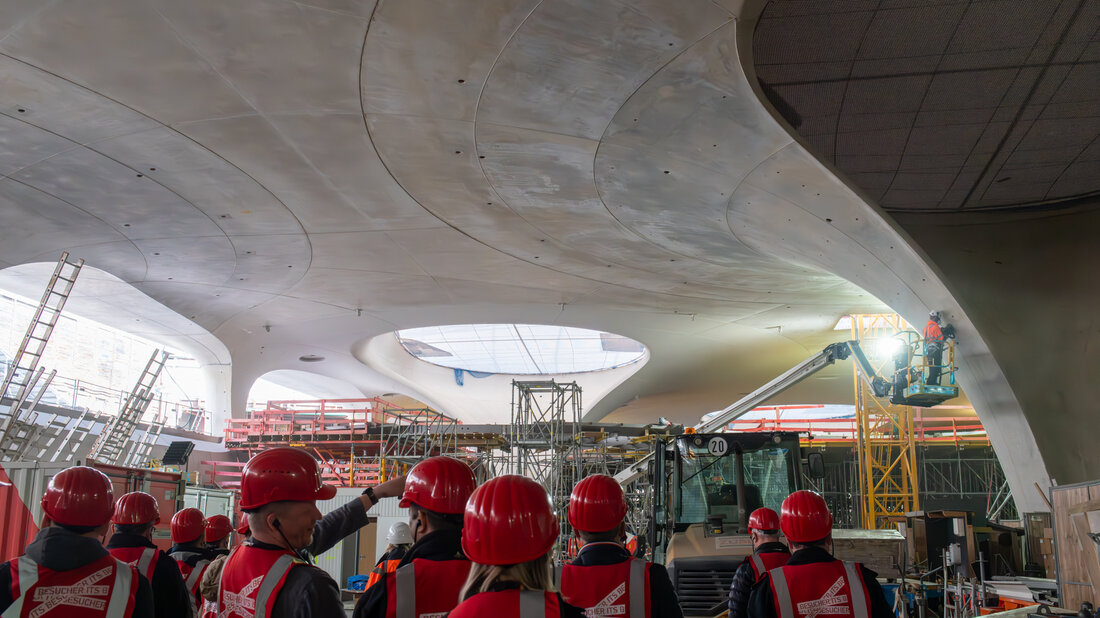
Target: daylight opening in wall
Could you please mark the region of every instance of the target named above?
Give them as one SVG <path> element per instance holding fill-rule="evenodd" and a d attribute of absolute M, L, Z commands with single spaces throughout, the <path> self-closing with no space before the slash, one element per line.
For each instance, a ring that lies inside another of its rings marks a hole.
<path fill-rule="evenodd" d="M 638 341 L 616 334 L 574 327 L 524 324 L 467 324 L 425 327 L 400 330 L 395 333 L 399 342 L 411 355 L 435 365 L 475 372 L 523 375 L 554 375 L 608 370 L 638 362 L 646 355 L 646 347 Z"/>

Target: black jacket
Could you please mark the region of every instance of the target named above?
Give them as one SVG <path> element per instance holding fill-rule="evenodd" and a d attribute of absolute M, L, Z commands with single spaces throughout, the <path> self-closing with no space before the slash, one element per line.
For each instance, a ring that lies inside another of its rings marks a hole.
<path fill-rule="evenodd" d="M 191 593 L 187 589 L 176 561 L 159 549 L 151 583 L 155 610 L 157 618 L 189 618 Z M 156 547 L 149 539 L 143 536 L 124 532 L 117 532 L 110 537 L 106 549 L 126 547 Z"/>
<path fill-rule="evenodd" d="M 756 577 L 751 565 L 747 559 L 738 568 L 731 583 L 728 600 L 729 618 L 746 618 L 746 612 L 751 588 L 756 582 Z M 785 553 L 789 555 L 790 551 L 786 545 L 780 542 L 771 542 L 760 545 L 753 553 Z"/>
<path fill-rule="evenodd" d="M 26 548 L 25 555 L 44 567 L 57 571 L 63 571 L 79 568 L 104 557 L 108 553 L 99 540 L 82 536 L 56 526 L 51 526 L 40 531 L 34 540 Z M 143 575 L 139 574 L 132 618 L 154 618 L 153 596 L 151 587 L 148 581 Z M 14 602 L 11 591 L 12 576 L 9 561 L 0 565 L 0 614 Z"/>
<path fill-rule="evenodd" d="M 345 617 L 345 612 L 337 583 L 326 572 L 319 568 L 302 566 L 291 569 L 272 606 L 271 618 Z M 335 546 L 340 540 L 368 524 L 366 509 L 358 498 L 324 516 L 315 525 L 312 544 L 304 551 L 311 557 L 321 554 Z M 262 549 L 284 549 L 249 538 L 244 542 Z"/>
<path fill-rule="evenodd" d="M 430 532 L 412 545 L 399 564 L 398 569 L 416 559 L 424 559 L 436 561 L 450 560 L 464 557 L 461 548 L 461 530 L 447 529 Z M 387 573 L 362 596 L 356 605 L 353 618 L 385 618 L 387 611 L 388 597 L 386 580 L 393 573 Z"/>
<path fill-rule="evenodd" d="M 181 545 L 177 544 L 172 546 L 168 552 L 170 556 L 179 552 L 185 552 L 191 554 L 182 562 L 193 568 L 199 561 L 204 560 L 208 561 L 212 559 L 205 548 L 188 545 Z"/>
<path fill-rule="evenodd" d="M 770 580 L 770 575 L 765 575 L 752 589 L 748 604 L 748 616 L 752 618 L 777 618 Z M 870 618 L 895 618 L 891 605 L 887 602 L 882 589 L 876 578 L 878 574 L 865 567 L 860 567 L 870 600 Z M 824 549 L 817 547 L 806 547 L 793 552 L 787 564 L 793 566 L 815 563 L 836 561 L 837 559 Z"/>
<path fill-rule="evenodd" d="M 650 605 L 652 618 L 682 618 L 683 614 L 679 604 L 677 595 L 665 567 L 654 563 L 649 569 L 650 587 Z M 616 543 L 590 543 L 582 547 L 572 565 L 583 567 L 619 564 L 631 558 L 631 554 L 623 547 Z"/>

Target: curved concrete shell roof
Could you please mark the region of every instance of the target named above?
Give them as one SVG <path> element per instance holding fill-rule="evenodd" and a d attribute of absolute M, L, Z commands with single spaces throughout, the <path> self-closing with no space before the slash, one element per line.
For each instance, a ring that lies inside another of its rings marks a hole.
<path fill-rule="evenodd" d="M 661 414 L 682 422 L 724 405 L 839 337 L 831 329 L 841 314 L 895 310 L 917 324 L 931 307 L 945 311 L 965 342 L 961 379 L 998 449 L 1024 512 L 1038 505 L 1030 483 L 1047 484 L 1047 469 L 1013 390 L 986 339 L 948 288 L 945 276 L 876 204 L 799 142 L 762 94 L 751 61 L 755 13 L 732 1 L 624 2 L 485 0 L 474 2 L 336 0 L 110 1 L 0 4 L 0 267 L 52 261 L 63 248 L 110 273 L 217 338 L 232 357 L 221 414 L 240 412 L 252 380 L 269 371 L 299 369 L 302 354 L 325 356 L 307 370 L 347 381 L 366 393 L 405 392 L 443 408 L 463 409 L 462 393 L 417 383 L 416 372 L 398 372 L 372 339 L 405 327 L 478 322 L 564 324 L 618 333 L 646 344 L 650 362 L 587 408 L 589 418 L 638 415 L 648 397 L 676 395 L 681 406 Z M 840 367 L 790 393 L 792 400 L 842 402 L 850 399 L 849 368 Z M 39 286 L 10 269 L 2 277 L 6 287 Z"/>

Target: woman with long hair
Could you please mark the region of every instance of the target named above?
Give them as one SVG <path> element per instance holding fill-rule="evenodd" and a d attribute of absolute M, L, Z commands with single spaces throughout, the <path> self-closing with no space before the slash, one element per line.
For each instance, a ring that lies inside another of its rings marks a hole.
<path fill-rule="evenodd" d="M 467 502 L 462 540 L 463 551 L 473 564 L 466 582 L 460 594 L 461 603 L 449 614 L 449 618 L 470 618 L 483 616 L 529 618 L 583 617 L 582 610 L 566 603 L 556 591 L 553 583 L 550 552 L 558 538 L 559 524 L 548 495 L 542 487 L 524 476 L 505 475 L 491 480 L 476 489 Z"/>

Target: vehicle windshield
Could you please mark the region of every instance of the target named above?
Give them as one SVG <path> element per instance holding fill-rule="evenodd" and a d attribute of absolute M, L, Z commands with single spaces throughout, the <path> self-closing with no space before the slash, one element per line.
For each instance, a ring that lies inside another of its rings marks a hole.
<path fill-rule="evenodd" d="M 700 445 L 683 440 L 677 449 L 681 465 L 679 493 L 677 504 L 677 523 L 704 523 L 708 516 L 721 514 L 726 527 L 739 524 L 736 485 L 737 475 L 736 460 L 732 448 L 721 456 L 713 454 L 705 442 Z M 779 512 L 783 500 L 795 489 L 791 461 L 793 444 L 785 441 L 777 445 L 770 445 L 744 453 L 746 514 L 764 505 Z"/>

